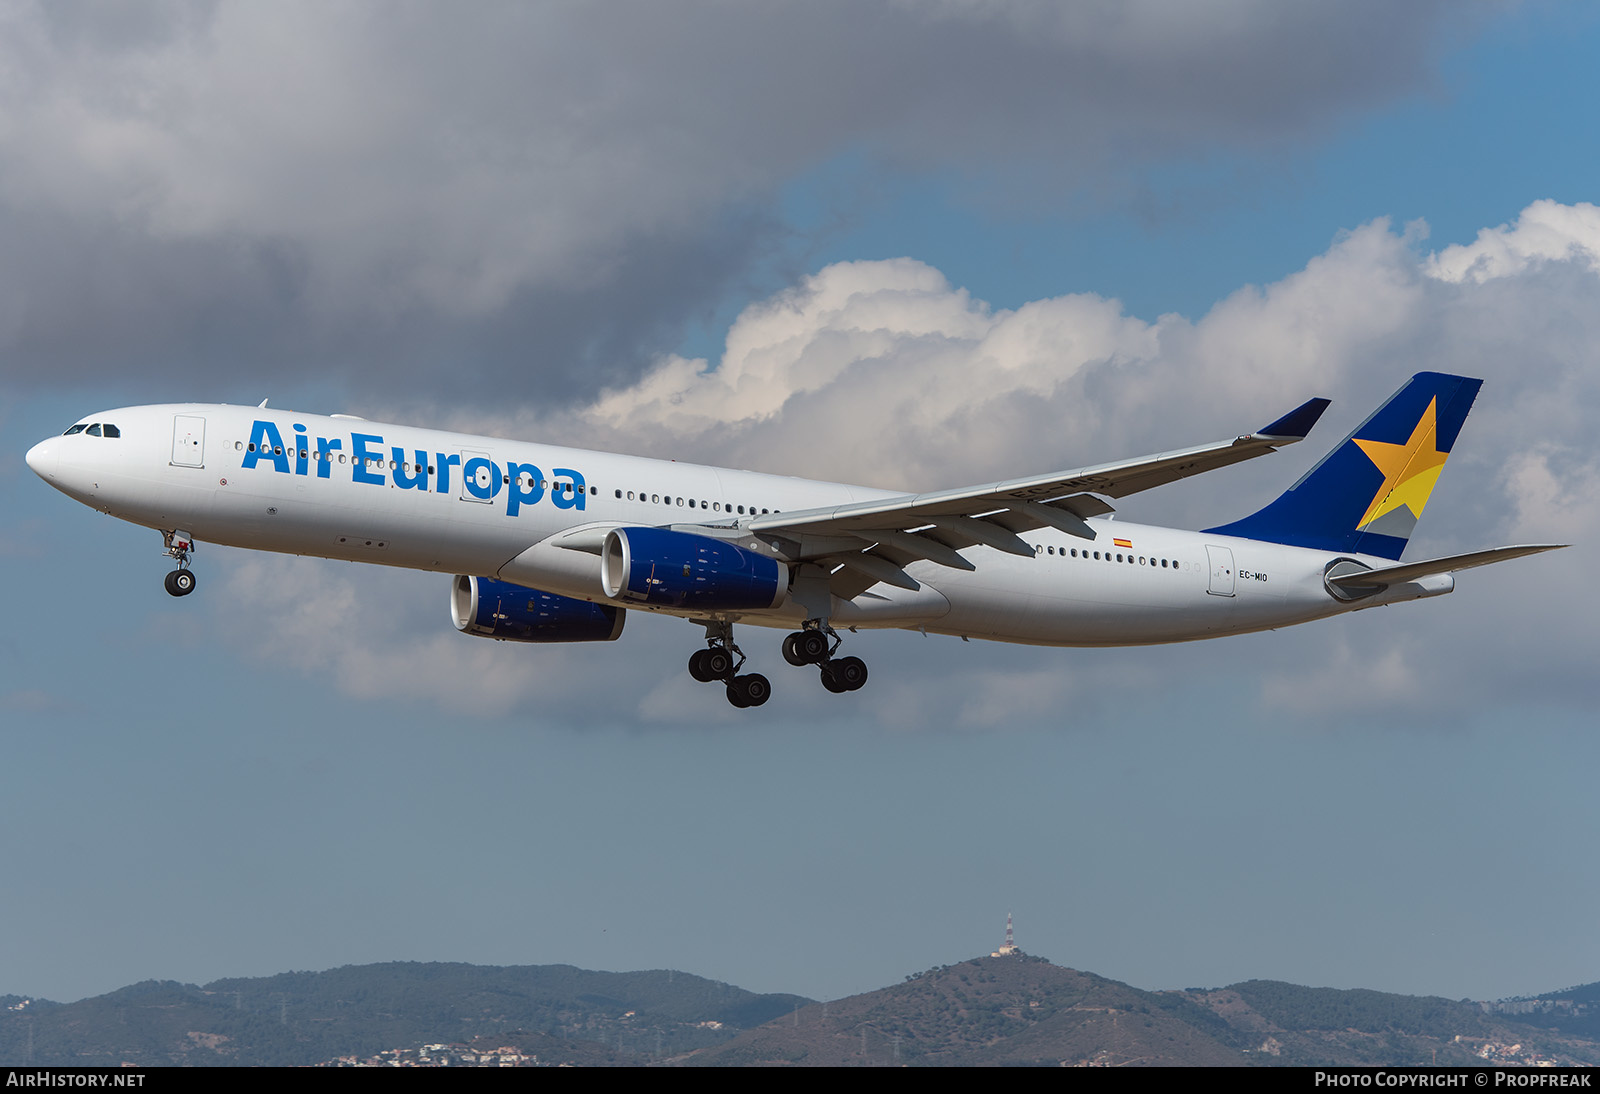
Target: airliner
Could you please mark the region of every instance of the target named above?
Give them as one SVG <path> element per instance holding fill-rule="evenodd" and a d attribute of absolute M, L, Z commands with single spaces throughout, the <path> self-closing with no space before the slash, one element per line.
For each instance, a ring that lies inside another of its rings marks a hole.
<path fill-rule="evenodd" d="M 1566 545 L 1522 544 L 1404 564 L 1399 560 L 1482 384 L 1479 379 L 1420 372 L 1279 498 L 1248 517 L 1197 532 L 1116 521 L 1112 500 L 1270 453 L 1304 438 L 1330 402 L 1314 398 L 1260 429 L 1210 444 L 1084 468 L 919 494 L 372 422 L 350 415 L 317 416 L 254 406 L 181 404 L 129 407 L 92 414 L 27 452 L 27 465 L 58 490 L 96 510 L 160 531 L 173 565 L 166 590 L 179 598 L 195 590 L 195 542 L 450 573 L 450 612 L 459 631 L 498 640 L 536 643 L 616 640 L 630 611 L 680 617 L 704 628 L 704 644 L 688 661 L 694 680 L 721 684 L 734 707 L 760 707 L 772 694 L 766 675 L 743 672 L 747 657 L 733 639 L 736 623 L 789 630 L 779 649 L 790 666 L 813 666 L 830 693 L 857 691 L 869 676 L 862 658 L 840 655 L 844 632 L 883 627 L 1026 644 L 1074 647 L 1170 643 L 1264 630 L 1453 591 L 1455 572 Z"/>

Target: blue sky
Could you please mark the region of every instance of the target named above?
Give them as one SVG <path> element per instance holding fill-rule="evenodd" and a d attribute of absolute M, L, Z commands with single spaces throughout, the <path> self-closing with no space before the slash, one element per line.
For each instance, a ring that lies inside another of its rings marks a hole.
<path fill-rule="evenodd" d="M 0 157 L 27 166 L 1 185 L 1 547 L 16 578 L 0 647 L 2 991 L 74 999 L 149 977 L 194 981 L 396 959 L 680 969 L 763 990 L 837 998 L 994 947 L 1010 910 L 1025 950 L 1146 988 L 1216 985 L 1251 977 L 1483 999 L 1598 980 L 1596 813 L 1585 783 L 1597 760 L 1586 534 L 1600 528 L 1595 240 L 1584 233 L 1597 165 L 1587 126 L 1600 19 L 1582 5 L 1416 8 L 1395 27 L 1356 5 L 1271 27 L 1251 3 L 1218 5 L 1199 32 L 1170 34 L 1182 7 L 1149 2 L 1119 27 L 1001 7 L 999 16 L 821 6 L 748 17 L 686 3 L 672 27 L 616 35 L 579 11 L 363 30 L 373 8 L 165 9 L 111 24 L 18 7 Z M 1411 549 L 1419 556 L 1522 540 L 1573 540 L 1562 555 L 1463 574 L 1452 597 L 1221 643 L 1124 651 L 1035 650 L 886 633 L 851 640 L 874 671 L 867 690 L 841 700 L 775 663 L 775 634 L 757 636 L 778 694 L 746 717 L 683 675 L 694 628 L 639 619 L 615 646 L 508 650 L 452 631 L 441 577 L 200 547 L 196 596 L 167 598 L 157 534 L 97 515 L 46 488 L 21 462 L 26 447 L 95 408 L 190 398 L 360 413 L 869 482 L 951 485 L 1198 442 L 1254 426 L 1315 393 L 1336 403 L 1305 449 L 1128 502 L 1126 519 L 1205 526 L 1255 509 L 1419 367 L 1454 367 L 1489 380 Z M 758 358 L 738 348 L 851 334 L 817 300 L 845 292 L 916 313 L 821 384 L 785 363 L 772 407 L 717 385 Z M 1045 332 L 1010 371 L 994 372 L 952 330 Z M 775 33 L 839 43 L 829 80 L 764 53 Z M 874 405 L 873 376 L 926 376 L 916 404 Z M 978 395 L 1037 404 L 1026 430 Z M 301 42 L 289 86 L 277 41 Z M 944 428 L 873 428 L 921 414 Z M 648 380 L 681 396 L 667 414 Z"/>

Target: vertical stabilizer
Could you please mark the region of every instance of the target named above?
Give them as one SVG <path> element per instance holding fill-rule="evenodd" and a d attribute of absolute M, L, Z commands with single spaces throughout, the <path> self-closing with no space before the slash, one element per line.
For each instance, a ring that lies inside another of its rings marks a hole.
<path fill-rule="evenodd" d="M 1367 554 L 1398 561 L 1419 518 L 1483 381 L 1437 373 L 1419 373 L 1277 500 L 1243 520 L 1207 530 L 1214 533 L 1325 550 Z"/>

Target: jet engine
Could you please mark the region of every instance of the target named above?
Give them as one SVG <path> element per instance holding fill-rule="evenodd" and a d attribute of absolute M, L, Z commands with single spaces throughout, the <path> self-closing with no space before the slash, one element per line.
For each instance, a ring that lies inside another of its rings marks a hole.
<path fill-rule="evenodd" d="M 777 607 L 786 596 L 789 576 L 786 565 L 740 546 L 706 536 L 649 527 L 620 527 L 608 531 L 603 548 L 602 581 L 606 597 L 664 607 L 710 611 L 763 610 Z"/>
<path fill-rule="evenodd" d="M 453 579 L 451 594 L 452 618 L 458 630 L 470 634 L 521 642 L 576 642 L 616 640 L 623 631 L 625 610 L 492 579 L 459 575 Z"/>

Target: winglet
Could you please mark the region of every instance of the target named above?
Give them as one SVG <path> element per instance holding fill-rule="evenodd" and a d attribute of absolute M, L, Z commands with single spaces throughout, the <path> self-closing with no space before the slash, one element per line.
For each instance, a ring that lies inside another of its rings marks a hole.
<path fill-rule="evenodd" d="M 1312 398 L 1297 408 L 1257 431 L 1253 436 L 1257 438 L 1274 440 L 1283 443 L 1291 443 L 1305 438 L 1331 403 L 1328 398 Z"/>

